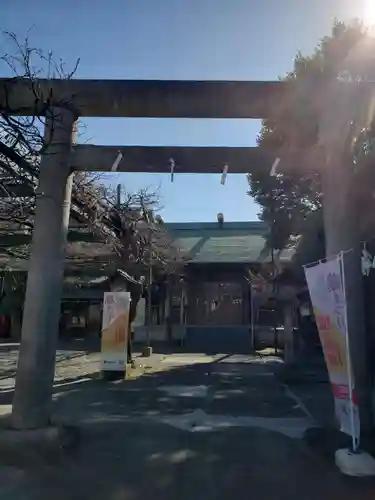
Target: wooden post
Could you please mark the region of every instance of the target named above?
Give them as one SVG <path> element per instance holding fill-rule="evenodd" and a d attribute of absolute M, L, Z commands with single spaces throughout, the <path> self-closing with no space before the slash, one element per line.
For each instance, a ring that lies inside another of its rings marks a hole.
<path fill-rule="evenodd" d="M 294 306 L 291 302 L 287 301 L 284 305 L 283 309 L 284 317 L 284 360 L 286 364 L 291 363 L 294 359 Z"/>

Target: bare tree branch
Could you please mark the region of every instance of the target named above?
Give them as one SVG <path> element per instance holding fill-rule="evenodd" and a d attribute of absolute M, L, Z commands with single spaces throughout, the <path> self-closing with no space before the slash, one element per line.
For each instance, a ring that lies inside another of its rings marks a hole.
<path fill-rule="evenodd" d="M 142 189 L 135 193 L 129 193 L 123 186 L 121 203 L 118 202 L 116 189 L 105 185 L 103 175 L 84 172 L 75 172 L 72 196 L 71 215 L 79 230 L 92 233 L 100 237 L 103 242 L 111 245 L 119 267 L 124 269 L 134 276 L 140 276 L 144 271 L 146 266 L 152 265 L 156 272 L 175 272 L 184 261 L 184 257 L 174 246 L 163 225 L 161 218 L 153 215 L 160 207 L 158 190 Z M 1 179 L 0 202 L 0 233 L 22 231 L 31 234 L 35 211 L 36 190 L 38 183 L 40 158 L 47 150 L 44 134 L 44 119 L 37 116 L 22 116 L 22 109 L 12 109 L 7 98 L 5 104 L 0 105 L 0 171 Z M 51 90 L 47 96 L 43 94 L 38 83 L 39 77 L 69 79 L 73 77 L 78 67 L 79 58 L 71 71 L 67 70 L 63 61 L 54 59 L 52 52 L 47 53 L 30 46 L 29 33 L 21 43 L 13 32 L 3 34 L 13 50 L 1 56 L 1 60 L 9 67 L 15 81 L 20 78 L 28 80 L 35 98 L 35 114 L 40 116 L 41 105 L 45 113 L 51 105 L 61 107 L 70 105 L 69 99 L 56 103 Z M 8 253 L 19 256 L 27 257 L 28 246 L 18 250 L 13 248 Z M 18 194 L 24 189 L 25 196 Z"/>

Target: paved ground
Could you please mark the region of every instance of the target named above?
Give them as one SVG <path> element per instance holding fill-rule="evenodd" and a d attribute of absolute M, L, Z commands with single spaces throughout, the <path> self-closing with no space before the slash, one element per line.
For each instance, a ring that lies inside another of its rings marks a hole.
<path fill-rule="evenodd" d="M 304 429 L 311 424 L 308 415 L 291 393 L 282 386 L 274 375 L 279 366 L 276 359 L 245 356 L 171 354 L 157 356 L 145 362 L 145 375 L 130 380 L 110 383 L 98 380 L 99 356 L 80 350 L 59 350 L 54 401 L 54 415 L 59 421 L 78 422 L 82 428 L 81 445 L 72 453 L 32 462 L 0 454 L 0 499 L 71 499 L 156 500 L 225 499 L 229 496 L 238 499 L 280 500 L 339 499 L 356 498 L 362 500 L 375 498 L 375 484 L 344 479 L 331 462 L 313 454 L 300 439 Z M 5 368 L 0 379 L 0 402 L 4 412 L 11 400 L 17 348 L 9 346 L 1 349 L 0 366 Z"/>

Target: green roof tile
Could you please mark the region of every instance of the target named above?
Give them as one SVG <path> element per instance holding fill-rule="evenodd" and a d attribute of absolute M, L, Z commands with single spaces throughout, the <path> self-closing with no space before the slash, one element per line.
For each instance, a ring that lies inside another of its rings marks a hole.
<path fill-rule="evenodd" d="M 267 227 L 264 223 L 260 222 L 226 222 L 221 229 L 217 223 L 166 223 L 165 226 L 170 233 L 176 245 L 183 251 L 188 253 L 191 263 L 247 263 L 263 261 L 262 254 L 265 248 L 265 237 L 267 233 Z"/>

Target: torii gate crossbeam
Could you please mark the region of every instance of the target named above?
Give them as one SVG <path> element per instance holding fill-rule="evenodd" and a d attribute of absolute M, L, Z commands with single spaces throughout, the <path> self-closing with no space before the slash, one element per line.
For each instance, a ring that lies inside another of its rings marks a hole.
<path fill-rule="evenodd" d="M 127 80 L 82 80 L 78 79 L 64 80 L 42 80 L 32 81 L 24 79 L 13 79 L 0 78 L 0 105 L 15 115 L 33 115 L 44 114 L 46 101 L 52 96 L 54 102 L 68 103 L 74 106 L 79 116 L 90 117 L 134 117 L 157 118 L 244 118 L 255 119 L 266 118 L 277 103 L 285 102 L 287 85 L 283 82 L 247 81 L 201 81 Z"/>
<path fill-rule="evenodd" d="M 73 147 L 71 158 L 71 167 L 78 171 L 109 171 L 120 151 L 123 156 L 115 171 L 122 172 L 169 173 L 171 169 L 171 159 L 175 163 L 174 173 L 221 173 L 225 164 L 229 166 L 229 174 L 245 174 L 251 172 L 254 168 L 261 169 L 271 169 L 274 158 L 259 148 L 255 147 L 223 147 L 215 146 L 203 147 L 181 146 L 101 146 L 85 144 L 81 144 Z"/>

